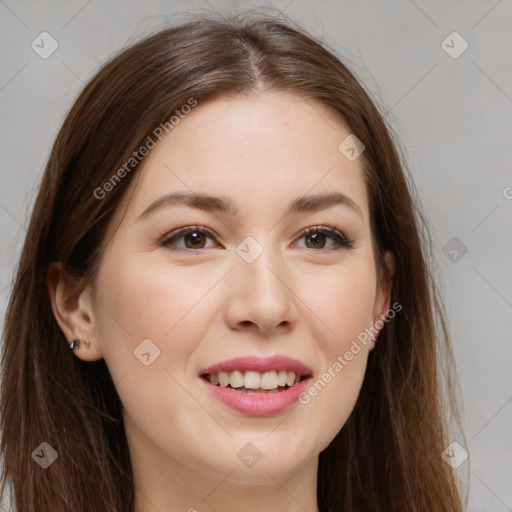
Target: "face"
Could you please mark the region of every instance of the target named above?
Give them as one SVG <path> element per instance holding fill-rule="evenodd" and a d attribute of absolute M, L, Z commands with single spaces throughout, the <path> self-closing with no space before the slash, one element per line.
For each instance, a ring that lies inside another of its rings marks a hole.
<path fill-rule="evenodd" d="M 371 237 L 368 198 L 359 158 L 350 162 L 337 147 L 351 132 L 319 104 L 285 93 L 268 93 L 255 97 L 217 99 L 197 106 L 150 152 L 114 218 L 95 281 L 86 289 L 92 307 L 88 336 L 106 362 L 120 396 L 131 455 L 141 461 L 150 458 L 159 469 L 187 471 L 222 478 L 231 471 L 231 481 L 254 483 L 268 479 L 269 472 L 279 480 L 312 463 L 343 426 L 356 403 L 365 371 L 369 346 L 359 342 L 359 351 L 346 361 L 354 340 L 389 308 L 388 282 L 378 283 Z M 223 200 L 179 200 L 169 194 L 204 195 Z M 333 200 L 324 202 L 310 198 L 330 195 Z M 249 393 L 229 388 L 243 386 Z M 262 394 L 261 387 L 275 388 Z"/>

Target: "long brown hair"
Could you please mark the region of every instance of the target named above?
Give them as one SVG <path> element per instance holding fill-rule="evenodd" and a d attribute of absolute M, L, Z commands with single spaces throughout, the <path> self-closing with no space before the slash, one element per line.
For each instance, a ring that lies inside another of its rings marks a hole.
<path fill-rule="evenodd" d="M 68 272 L 85 283 L 95 273 L 107 226 L 137 168 L 137 164 L 99 200 L 97 190 L 112 177 L 155 130 L 193 97 L 200 104 L 208 99 L 263 90 L 291 92 L 324 105 L 364 143 L 366 149 L 361 157 L 367 185 L 376 257 L 379 264 L 384 250 L 390 249 L 397 260 L 390 303 L 399 302 L 403 310 L 384 326 L 375 349 L 370 353 L 366 374 L 355 409 L 332 443 L 319 456 L 318 503 L 321 510 L 355 512 L 406 510 L 410 512 L 462 512 L 458 480 L 450 466 L 442 460 L 441 453 L 449 443 L 448 417 L 459 418 L 454 395 L 454 362 L 442 306 L 432 273 L 431 243 L 426 223 L 418 207 L 409 174 L 389 128 L 365 89 L 328 46 L 294 23 L 266 14 L 248 12 L 226 19 L 208 13 L 158 32 L 130 46 L 104 64 L 82 91 L 67 116 L 56 139 L 41 182 L 19 262 L 5 321 L 1 407 L 3 472 L 2 493 L 10 482 L 15 505 L 20 512 L 52 512 L 65 509 L 75 512 L 132 512 L 134 495 L 131 467 L 118 394 L 103 360 L 87 363 L 73 356 L 53 316 L 45 279 L 50 262 L 61 261 Z M 44 471 L 30 456 L 45 441 L 58 452 L 58 459 Z"/>

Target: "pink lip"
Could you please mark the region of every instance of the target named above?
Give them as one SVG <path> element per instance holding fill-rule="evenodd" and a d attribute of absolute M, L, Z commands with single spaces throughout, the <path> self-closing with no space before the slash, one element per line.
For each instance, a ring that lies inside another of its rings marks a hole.
<path fill-rule="evenodd" d="M 201 380 L 213 396 L 232 409 L 243 414 L 253 416 L 268 416 L 278 414 L 284 411 L 298 401 L 299 396 L 309 384 L 310 378 L 302 380 L 292 387 L 285 390 L 270 394 L 254 395 L 246 394 L 227 387 L 223 388 L 212 384 L 205 379 L 201 378 Z"/>
<path fill-rule="evenodd" d="M 232 409 L 242 414 L 254 416 L 268 416 L 282 412 L 298 401 L 299 396 L 309 384 L 310 378 L 304 379 L 290 388 L 271 394 L 252 395 L 243 393 L 228 387 L 224 388 L 212 384 L 202 377 L 201 380 L 213 396 Z M 234 358 L 200 370 L 200 376 L 207 374 L 215 374 L 221 372 L 230 372 L 235 370 L 264 372 L 274 370 L 282 370 L 293 371 L 299 375 L 311 377 L 312 370 L 300 361 L 281 355 L 264 358 L 253 356 Z"/>
<path fill-rule="evenodd" d="M 264 358 L 254 356 L 240 357 L 228 360 L 203 369 L 199 373 L 200 375 L 234 371 L 235 370 L 246 371 L 250 370 L 260 372 L 264 372 L 274 370 L 282 370 L 293 371 L 301 376 L 312 375 L 312 370 L 300 361 L 281 355 Z"/>

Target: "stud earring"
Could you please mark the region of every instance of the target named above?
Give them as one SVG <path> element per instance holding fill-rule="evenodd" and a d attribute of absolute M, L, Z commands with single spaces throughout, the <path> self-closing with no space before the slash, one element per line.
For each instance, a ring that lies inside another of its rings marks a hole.
<path fill-rule="evenodd" d="M 82 341 L 78 339 L 77 339 L 70 342 L 69 347 L 72 351 L 77 350 L 80 348 Z M 86 346 L 88 349 L 90 345 L 90 341 L 86 340 L 88 341 L 85 341 Z"/>

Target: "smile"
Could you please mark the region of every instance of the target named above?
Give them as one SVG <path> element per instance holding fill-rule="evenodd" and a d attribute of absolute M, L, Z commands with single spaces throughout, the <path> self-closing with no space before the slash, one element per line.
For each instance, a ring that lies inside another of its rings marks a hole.
<path fill-rule="evenodd" d="M 235 370 L 231 372 L 222 372 L 211 374 L 206 374 L 205 377 L 211 384 L 224 388 L 228 387 L 247 394 L 268 394 L 280 392 L 293 386 L 298 383 L 301 379 L 307 377 L 298 374 L 293 371 L 281 370 L 274 370 L 262 373 L 250 370 L 243 372 L 240 370 Z"/>
<path fill-rule="evenodd" d="M 231 409 L 243 414 L 253 416 L 265 416 L 279 414 L 298 402 L 298 397 L 308 384 L 312 376 L 311 370 L 301 362 L 284 356 L 276 356 L 265 358 L 251 356 L 229 360 L 204 369 L 200 373 L 201 380 L 205 385 L 212 396 Z"/>

